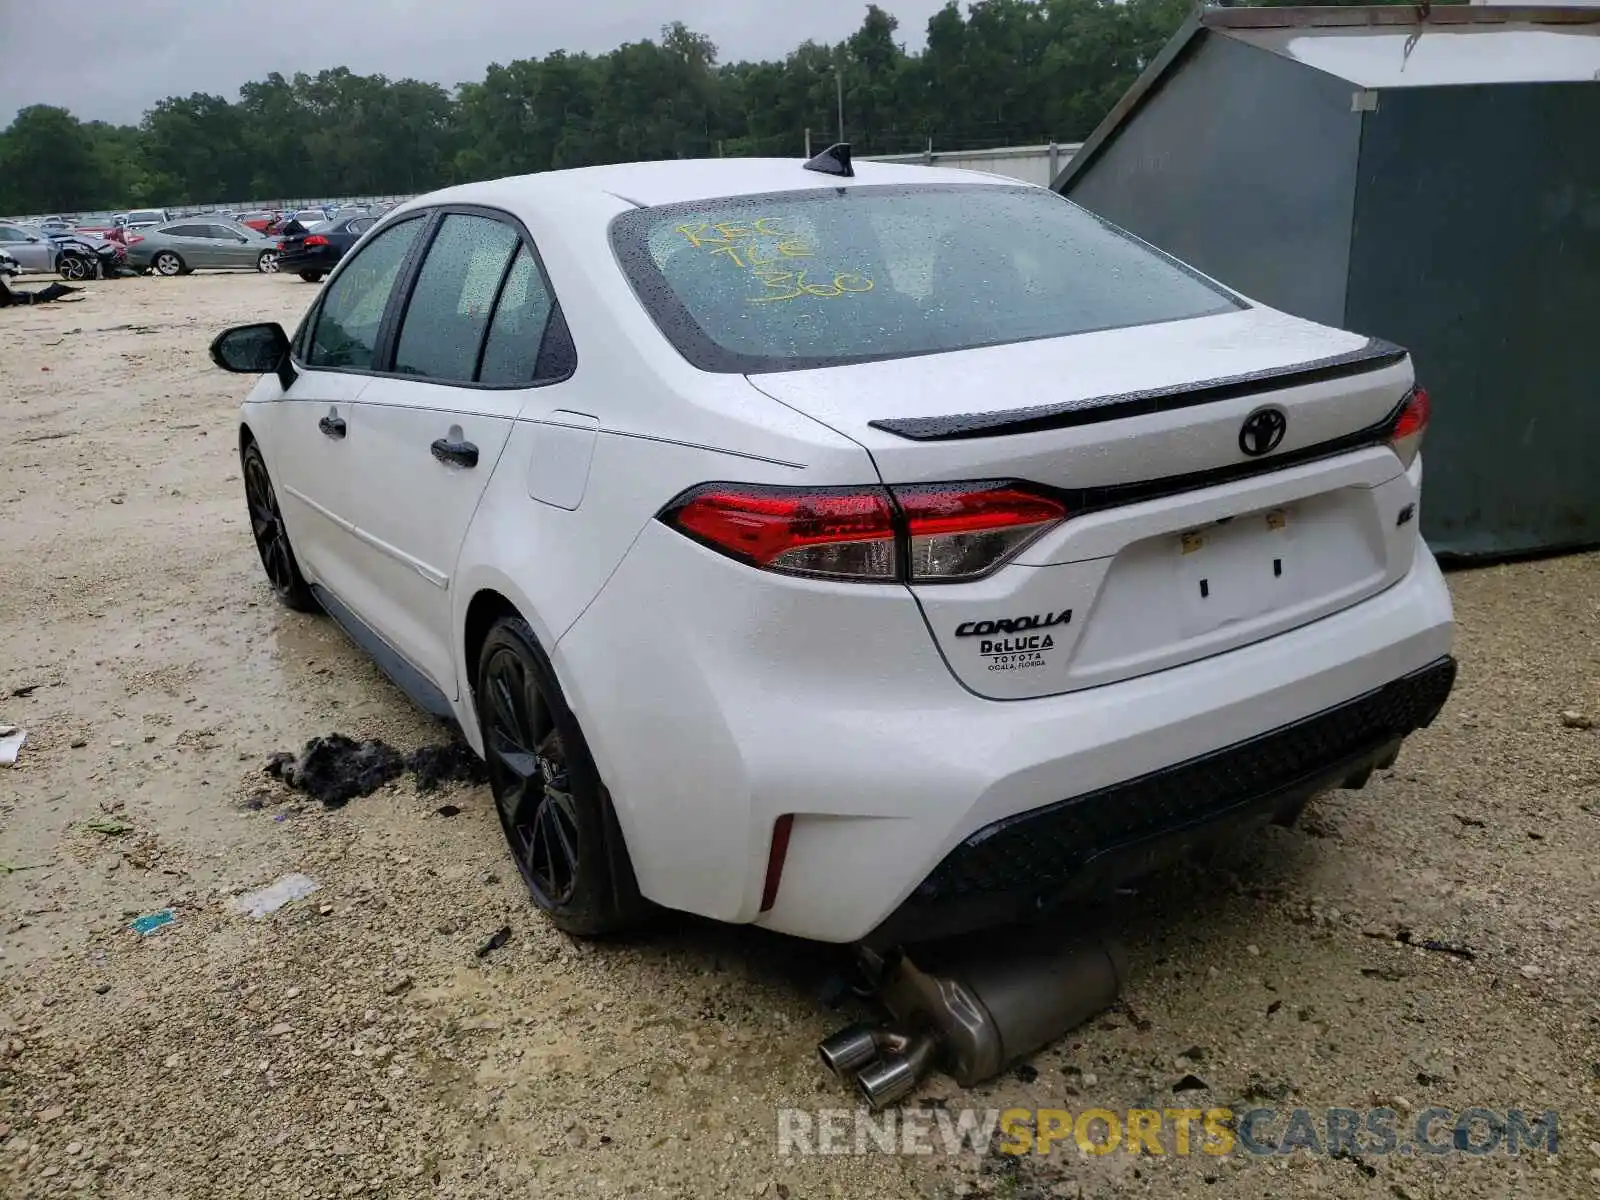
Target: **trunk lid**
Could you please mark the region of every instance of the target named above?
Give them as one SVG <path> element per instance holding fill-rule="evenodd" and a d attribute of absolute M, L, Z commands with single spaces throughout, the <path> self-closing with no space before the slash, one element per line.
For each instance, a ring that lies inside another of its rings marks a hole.
<path fill-rule="evenodd" d="M 1258 307 L 1224 315 L 916 358 L 751 376 L 761 391 L 862 443 L 887 484 L 1009 479 L 1045 486 L 1064 500 L 1070 516 L 993 575 L 971 582 L 911 587 L 955 676 L 980 695 L 1009 699 L 1056 694 L 1170 667 L 1285 631 L 1358 602 L 1403 577 L 1416 549 L 1416 489 L 1381 432 L 1414 383 L 1410 361 L 1400 349 Z"/>

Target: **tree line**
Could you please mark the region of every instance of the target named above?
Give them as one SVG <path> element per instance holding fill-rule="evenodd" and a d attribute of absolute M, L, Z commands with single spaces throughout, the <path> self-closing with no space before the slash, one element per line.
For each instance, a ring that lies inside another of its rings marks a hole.
<path fill-rule="evenodd" d="M 659 36 L 597 55 L 556 53 L 489 66 L 481 80 L 455 86 L 333 69 L 245 83 L 235 99 L 201 93 L 159 100 L 136 126 L 80 121 L 65 109 L 42 105 L 24 108 L 0 135 L 0 212 L 32 213 L 422 191 L 454 182 L 603 162 L 723 155 L 800 155 L 808 128 L 818 150 L 838 136 L 837 89 L 842 85 L 846 136 L 858 154 L 983 146 L 1084 138 L 1192 10 L 1190 0 L 976 0 L 963 11 L 953 0 L 928 21 L 924 50 L 906 53 L 893 15 L 872 3 L 858 30 L 834 46 L 805 41 L 780 61 L 720 63 L 714 43 L 676 22 Z"/>

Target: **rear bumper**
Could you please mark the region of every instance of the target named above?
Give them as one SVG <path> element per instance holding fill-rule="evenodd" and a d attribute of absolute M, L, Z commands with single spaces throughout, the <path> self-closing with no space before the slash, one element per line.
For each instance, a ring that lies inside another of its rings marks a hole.
<path fill-rule="evenodd" d="M 1447 656 L 1418 671 L 1322 712 L 1224 748 L 1122 783 L 991 823 L 960 842 L 867 941 L 884 944 L 942 937 L 1035 917 L 1071 899 L 1092 896 L 1159 867 L 1248 823 L 1291 820 L 1314 794 L 1364 775 L 1393 758 L 1405 736 L 1432 723 L 1448 698 L 1456 675 L 1455 660 Z"/>
<path fill-rule="evenodd" d="M 280 271 L 295 273 L 303 271 L 330 272 L 339 260 L 339 255 L 318 250 L 311 252 L 298 251 L 292 252 L 281 252 L 278 259 Z"/>
<path fill-rule="evenodd" d="M 1407 575 L 1378 595 L 1297 629 L 1181 666 L 1063 695 L 1019 701 L 985 700 L 962 687 L 945 666 L 917 607 L 903 588 L 770 577 L 727 559 L 652 521 L 596 600 L 554 648 L 554 662 L 613 797 L 642 892 L 665 906 L 825 941 L 853 942 L 883 929 L 915 941 L 920 920 L 974 893 L 969 842 L 995 841 L 991 827 L 1196 762 L 1356 702 L 1447 658 L 1454 640 L 1450 598 L 1435 562 L 1419 540 Z M 1204 794 L 1198 813 L 1152 814 L 1107 840 L 1065 825 L 1057 840 L 1085 836 L 1085 846 L 1059 849 L 1060 867 L 1030 859 L 1024 870 L 1047 870 L 1045 892 L 1054 893 L 1089 866 L 1149 836 L 1225 819 L 1239 809 L 1292 803 L 1363 765 L 1438 710 L 1424 688 L 1395 719 L 1375 719 L 1279 776 L 1241 775 L 1237 787 Z M 760 909 L 774 825 L 784 814 L 795 817 L 775 904 Z M 1002 879 L 988 888 L 996 911 L 1013 912 L 1017 898 Z"/>

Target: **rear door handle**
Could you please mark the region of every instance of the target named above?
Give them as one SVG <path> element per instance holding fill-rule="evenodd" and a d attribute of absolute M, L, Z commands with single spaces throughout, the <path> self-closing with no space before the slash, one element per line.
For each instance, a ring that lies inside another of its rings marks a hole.
<path fill-rule="evenodd" d="M 443 463 L 469 468 L 476 467 L 479 457 L 479 450 L 475 444 L 465 441 L 451 441 L 441 437 L 431 444 L 431 452 L 437 460 Z"/>
<path fill-rule="evenodd" d="M 338 439 L 345 438 L 347 431 L 346 422 L 341 418 L 332 415 L 322 417 L 319 421 L 319 428 L 323 434 L 331 438 Z"/>

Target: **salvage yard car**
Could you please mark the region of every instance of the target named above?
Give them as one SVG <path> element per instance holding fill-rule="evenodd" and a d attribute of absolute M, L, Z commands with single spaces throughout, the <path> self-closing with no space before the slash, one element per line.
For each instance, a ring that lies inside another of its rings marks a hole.
<path fill-rule="evenodd" d="M 0 249 L 10 254 L 23 272 L 48 273 L 54 272 L 58 250 L 57 246 L 41 227 L 21 225 L 0 221 Z"/>
<path fill-rule="evenodd" d="M 294 334 L 260 323 L 220 333 L 211 354 L 224 369 L 264 374 L 244 403 L 238 436 L 249 521 L 272 590 L 291 609 L 326 609 L 424 709 L 454 720 L 487 763 L 501 823 L 532 899 L 564 930 L 593 936 L 637 925 L 657 905 L 831 942 L 902 943 L 1039 916 L 1256 821 L 1292 821 L 1315 792 L 1364 780 L 1440 710 L 1454 681 L 1451 602 L 1417 520 L 1429 401 L 1403 348 L 1284 315 L 1230 291 L 1047 190 L 970 172 L 866 163 L 837 147 L 809 163 L 736 159 L 592 167 L 455 187 L 400 204 L 338 266 Z"/>
<path fill-rule="evenodd" d="M 67 230 L 59 225 L 52 230 L 0 222 L 0 249 L 11 255 L 21 271 L 36 273 L 57 273 L 68 280 L 80 280 L 114 272 L 124 259 L 120 248 L 93 234 Z"/>
<path fill-rule="evenodd" d="M 276 273 L 279 248 L 278 241 L 247 227 L 218 219 L 182 218 L 175 221 L 128 235 L 128 264 L 139 269 L 149 269 L 162 276 L 176 276 L 204 268 L 227 269 L 254 269 L 264 273 Z"/>
<path fill-rule="evenodd" d="M 126 218 L 123 224 L 129 230 L 137 231 L 163 224 L 170 220 L 169 214 L 163 209 L 135 209 L 126 214 Z"/>
<path fill-rule="evenodd" d="M 306 282 L 319 282 L 343 256 L 376 222 L 376 218 L 364 215 L 337 218 L 311 226 L 305 233 L 280 236 L 279 270 L 297 274 Z"/>

